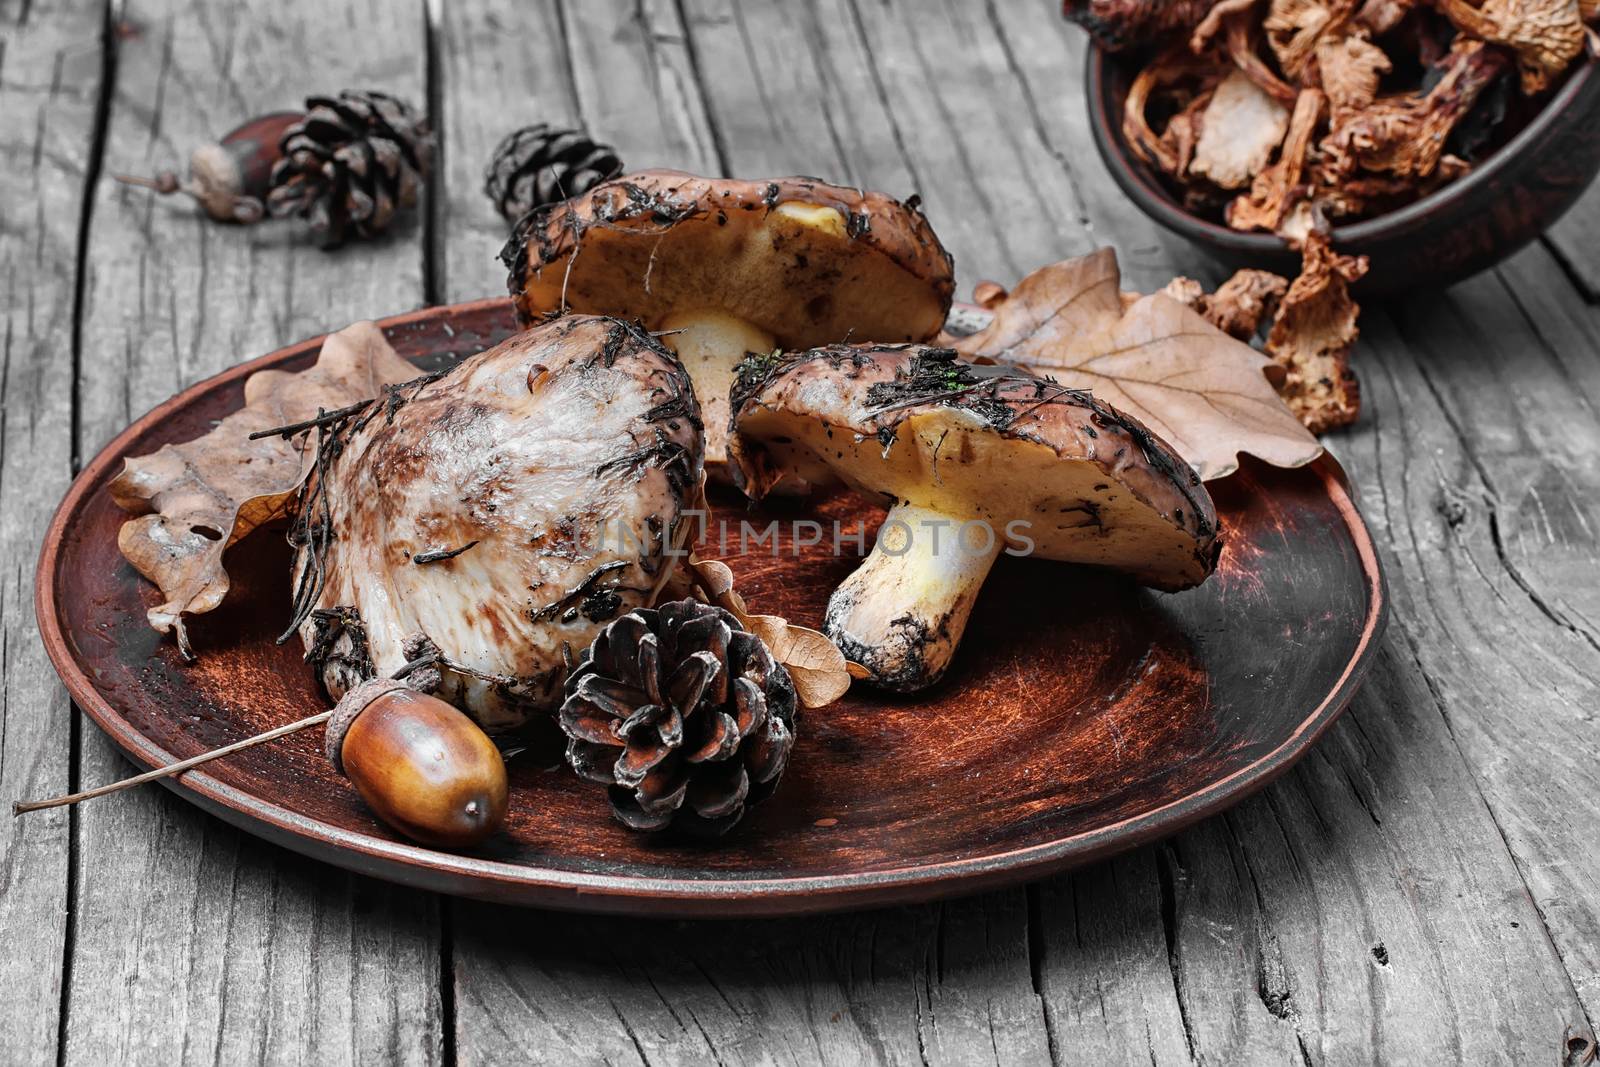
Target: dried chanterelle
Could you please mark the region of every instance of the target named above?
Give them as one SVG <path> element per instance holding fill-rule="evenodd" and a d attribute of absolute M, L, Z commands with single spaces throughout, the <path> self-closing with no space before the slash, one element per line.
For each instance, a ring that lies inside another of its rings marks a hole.
<path fill-rule="evenodd" d="M 734 421 L 731 448 L 737 479 L 757 499 L 785 472 L 819 485 L 838 480 L 891 506 L 874 551 L 830 598 L 825 629 L 849 658 L 867 668 L 875 685 L 911 692 L 936 683 L 948 666 L 987 573 L 1002 550 L 1112 568 L 1158 589 L 1179 590 L 1199 584 L 1213 571 L 1221 547 L 1214 504 L 1193 470 L 1167 445 L 1141 424 L 1081 392 L 1012 368 L 964 364 L 952 350 L 918 346 L 834 346 L 744 365 L 733 393 Z"/>
<path fill-rule="evenodd" d="M 951 259 L 914 203 L 801 177 L 760 180 L 708 179 L 674 171 L 654 170 L 624 176 L 528 216 L 502 254 L 510 270 L 509 287 L 525 323 L 568 311 L 609 315 L 639 321 L 677 351 L 689 371 L 705 413 L 707 473 L 717 477 L 724 462 L 727 399 L 735 368 L 745 355 L 848 341 L 904 342 L 931 339 L 944 324 L 954 289 Z"/>
<path fill-rule="evenodd" d="M 491 731 L 516 727 L 533 712 L 558 708 L 568 668 L 607 622 L 653 601 L 676 561 L 670 553 L 689 535 L 684 511 L 700 499 L 703 443 L 699 412 L 688 377 L 674 355 L 632 323 L 573 315 L 523 333 L 454 367 L 446 374 L 405 387 L 321 441 L 317 467 L 295 528 L 298 622 L 308 657 L 335 698 L 363 680 L 386 676 L 408 661 L 404 643 L 420 632 L 442 653 L 438 694 Z"/>

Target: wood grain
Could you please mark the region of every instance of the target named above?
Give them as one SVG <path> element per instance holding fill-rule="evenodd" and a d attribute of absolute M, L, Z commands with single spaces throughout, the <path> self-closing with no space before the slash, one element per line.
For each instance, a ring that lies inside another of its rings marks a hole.
<path fill-rule="evenodd" d="M 1552 229 L 1544 241 L 1565 268 L 1570 279 L 1590 304 L 1600 304 L 1600 183 L 1596 183 Z"/>
<path fill-rule="evenodd" d="M 1130 1061 L 1345 1062 L 1519 1058 L 1559 1063 L 1596 1015 L 1594 673 L 1595 314 L 1572 287 L 1596 294 L 1594 191 L 1547 238 L 1567 270 L 1539 249 L 1443 298 L 1369 315 L 1357 366 L 1367 381 L 1367 416 L 1336 441 L 1382 540 L 1400 615 L 1365 697 L 1298 771 L 1261 798 L 1156 848 L 1036 888 L 947 906 L 743 926 L 623 924 L 463 906 L 452 973 L 460 1059 L 481 1063 L 521 1049 L 533 1061 L 819 1062 Z M 435 27 L 449 171 L 438 298 L 498 292 L 486 202 L 458 226 L 499 124 L 573 115 L 618 144 L 628 162 L 760 174 L 796 170 L 923 195 L 956 253 L 963 287 L 1101 242 L 1117 244 L 1132 283 L 1146 289 L 1206 264 L 1129 211 L 1093 159 L 1080 96 L 1082 43 L 1049 3 L 713 4 L 573 3 L 552 30 L 547 6 L 449 2 L 442 25 L 478 26 L 472 40 Z M 448 1055 L 440 1009 L 425 998 L 432 918 L 399 914 L 381 886 L 319 886 L 329 877 L 154 792 L 126 802 L 126 820 L 84 810 L 83 917 L 97 933 L 75 955 L 68 1035 L 75 1059 L 140 1051 L 149 1058 L 268 1057 L 253 1035 L 270 1032 L 274 1060 L 346 1059 L 335 1038 L 417 1059 Z M 92 160 L 94 84 L 98 7 L 0 2 L 0 91 L 8 306 L 0 535 L 23 569 L 4 583 L 6 722 L 0 776 L 9 796 L 66 784 L 65 707 L 32 640 L 25 565 L 74 443 L 58 405 L 71 337 L 78 192 Z M 92 223 L 80 448 L 91 448 L 184 380 L 342 320 L 417 304 L 423 292 L 416 230 L 381 253 L 343 252 L 326 269 L 294 236 L 207 229 L 174 203 L 148 204 L 101 182 Z M 418 20 L 362 17 L 356 5 L 133 5 L 156 29 L 156 51 L 121 42 L 139 90 L 118 95 L 108 167 L 172 163 L 249 110 L 288 103 L 305 90 L 391 75 L 420 95 Z M 67 817 L 37 816 L 1 843 L 0 936 L 23 951 L 0 954 L 9 998 L 0 1037 L 26 1060 L 53 1062 L 67 860 Z M 335 1035 L 347 1011 L 310 1012 L 299 984 L 343 991 L 358 973 L 363 1004 L 388 996 L 410 1019 Z M 187 1049 L 127 1036 L 191 1000 Z M 92 729 L 85 733 L 85 785 L 120 771 Z M 162 949 L 193 906 L 205 933 Z M 965 211 L 987 212 L 990 233 L 945 222 Z M 221 970 L 205 961 L 226 943 L 246 946 Z M 161 48 L 170 26 L 187 32 L 185 49 Z M 358 950 L 378 963 L 352 971 Z"/>
<path fill-rule="evenodd" d="M 1415 638 L 1402 634 L 1351 719 L 1283 786 L 1153 853 L 1118 863 L 1119 883 L 1091 871 L 1041 887 L 1033 929 L 1038 987 L 1058 1059 L 1104 1048 L 1112 1060 L 1338 1061 L 1393 1050 L 1397 1058 L 1558 1055 L 1565 1028 L 1587 1026 L 1570 977 L 1550 947 L 1490 808 L 1477 794 L 1473 769 L 1461 756 L 1424 672 L 1407 650 Z M 1048 11 L 919 9 L 916 17 L 890 3 L 816 12 L 794 4 L 763 16 L 689 4 L 689 27 L 718 127 L 814 130 L 827 112 L 814 82 L 793 72 L 818 62 L 804 25 L 821 26 L 831 74 L 850 87 L 852 121 L 870 121 L 876 101 L 884 127 L 902 132 L 897 152 L 852 162 L 851 180 L 878 185 L 882 170 L 914 170 L 935 222 L 955 249 L 964 284 L 1006 272 L 1024 254 L 1039 262 L 1078 250 L 1087 235 L 1054 241 L 1034 212 L 993 209 L 985 225 L 1028 253 L 946 224 L 938 205 L 942 185 L 951 203 L 982 205 L 961 160 L 982 158 L 986 181 L 1011 169 L 1042 175 L 1044 163 L 1013 130 L 1030 126 L 1061 176 L 1051 203 L 1081 210 L 1095 234 L 1110 234 L 1148 286 L 1196 265 L 1193 253 L 1157 238 L 1146 220 L 1132 215 L 1083 150 L 1089 145 L 1072 99 L 1081 50 Z M 1372 441 L 1400 423 L 1401 398 L 1392 396 L 1388 421 L 1379 403 L 1356 439 Z M 458 970 L 464 1019 L 487 977 L 464 961 Z M 754 174 L 762 148 L 728 139 L 735 172 Z M 975 116 L 984 79 L 1011 105 Z M 937 60 L 954 55 L 990 57 L 954 76 Z M 793 169 L 794 142 L 772 147 L 772 171 Z M 839 142 L 812 135 L 812 143 L 825 159 Z M 1101 938 L 1097 957 L 1079 950 L 1084 938 Z M 1017 909 L 1000 908 L 1022 931 L 1029 926 Z M 1149 920 L 1163 918 L 1163 938 L 1153 938 Z M 862 62 L 856 82 L 848 82 L 850 59 Z M 729 945 L 702 966 L 723 965 Z M 694 938 L 697 959 L 714 943 Z M 761 58 L 740 63 L 741 46 Z"/>
<path fill-rule="evenodd" d="M 1600 687 L 1600 586 L 1593 580 L 1600 555 L 1600 442 L 1593 430 L 1600 407 L 1600 372 L 1591 355 L 1600 345 L 1600 310 L 1563 296 L 1563 274 L 1546 249 L 1535 246 L 1494 273 L 1463 284 L 1443 297 L 1394 310 L 1392 333 L 1378 335 L 1383 386 L 1406 398 L 1407 412 L 1434 410 L 1430 418 L 1406 429 L 1405 447 L 1377 456 L 1377 499 L 1404 514 L 1408 553 L 1397 555 L 1414 591 L 1400 611 L 1412 617 L 1413 654 L 1514 856 L 1524 882 L 1592 1020 L 1600 1016 L 1600 892 L 1585 872 L 1600 862 L 1600 797 L 1594 788 L 1591 754 L 1600 743 L 1593 696 Z"/>
<path fill-rule="evenodd" d="M 1462 757 L 1450 727 L 1478 707 L 1475 700 L 1438 703 L 1435 676 L 1417 665 L 1414 648 L 1448 648 L 1450 640 L 1403 615 L 1389 637 L 1391 651 L 1345 718 L 1287 781 L 1220 820 L 1180 835 L 1165 855 L 1173 976 L 1195 1056 L 1278 1061 L 1287 1034 L 1313 1063 L 1384 1052 L 1427 1059 L 1429 1048 L 1463 1049 L 1460 1056 L 1557 1056 L 1564 1025 L 1584 1034 L 1593 1016 L 1572 999 L 1596 971 L 1551 954 L 1513 859 L 1503 844 L 1498 797 L 1475 798 L 1481 765 Z M 1351 471 L 1371 520 L 1380 481 L 1433 450 L 1417 441 L 1421 423 L 1454 437 L 1444 413 L 1419 403 L 1412 389 L 1375 394 L 1368 388 L 1366 415 L 1356 429 L 1329 442 Z M 1434 374 L 1449 377 L 1462 351 L 1493 352 L 1495 336 L 1515 328 L 1519 302 L 1488 287 L 1473 292 L 1477 321 L 1439 346 Z M 1047 41 L 1049 16 L 1022 14 L 1000 23 L 1023 76 L 1044 91 L 1062 76 Z M 1146 225 L 1113 191 L 1097 202 L 1093 191 L 1110 183 L 1095 161 L 1083 181 L 1097 233 L 1136 234 Z M 1043 112 L 1050 143 L 1090 145 L 1072 124 L 1083 120 L 1080 106 Z M 1385 361 L 1380 309 L 1368 309 L 1358 371 Z M 1486 615 L 1500 595 L 1459 570 L 1438 587 L 1474 600 Z M 1374 522 L 1387 562 L 1420 551 L 1410 535 Z M 1530 698 L 1508 685 L 1483 702 L 1520 721 Z M 1551 307 L 1582 315 L 1570 289 L 1548 276 L 1540 287 Z M 1494 1022 L 1418 1006 L 1476 1003 L 1495 997 Z M 1390 583 L 1401 597 L 1419 568 L 1390 562 Z M 1591 412 L 1571 423 L 1575 440 L 1593 443 L 1599 433 Z M 1190 266 L 1156 253 L 1157 271 Z M 1507 995 L 1505 982 L 1526 983 L 1537 993 Z M 1392 946 L 1403 939 L 1413 950 L 1397 954 Z M 1230 946 L 1221 930 L 1246 939 Z M 1429 514 L 1419 501 L 1406 514 Z M 1500 660 L 1485 647 L 1481 663 Z M 1327 855 L 1334 841 L 1346 856 Z M 1577 813 L 1570 826 L 1589 826 Z M 1547 631 L 1534 624 L 1529 640 Z"/>
<path fill-rule="evenodd" d="M 441 302 L 450 303 L 506 294 L 506 271 L 497 256 L 511 229 L 483 192 L 484 170 L 498 141 L 515 129 L 538 122 L 580 127 L 585 121 L 578 102 L 576 76 L 563 45 L 566 19 L 559 0 L 486 0 L 480 3 L 441 4 L 433 31 L 443 107 L 441 135 L 444 167 L 443 210 L 435 253 L 444 270 L 436 296 Z"/>
<path fill-rule="evenodd" d="M 437 911 L 432 898 L 337 873 L 263 845 L 156 789 L 121 794 L 80 809 L 75 921 L 65 1061 L 76 1062 L 436 1062 L 441 1054 Z M 80 448 L 89 455 L 128 421 L 184 385 L 285 342 L 358 318 L 402 310 L 423 300 L 421 215 L 415 215 L 385 240 L 324 254 L 294 221 L 246 229 L 212 224 L 181 198 L 163 200 L 101 180 L 86 248 Z M 104 151 L 106 170 L 145 173 L 183 162 L 192 149 L 260 111 L 295 106 L 307 93 L 353 87 L 387 89 L 424 103 L 425 29 L 420 9 L 408 20 L 376 0 L 287 7 L 129 0 L 116 31 L 116 86 Z M 82 785 L 94 785 L 126 774 L 128 767 L 96 729 L 83 732 Z"/>
<path fill-rule="evenodd" d="M 0 277 L 5 287 L 0 319 L 0 559 L 0 797 L 53 794 L 68 787 L 71 749 L 70 705 L 47 665 L 33 617 L 31 569 L 47 519 L 72 475 L 72 383 L 77 233 L 86 183 L 94 161 L 95 119 L 100 92 L 102 8 L 98 0 L 78 0 L 45 10 L 14 2 L 0 3 Z M 0 1046 L 15 1063 L 55 1063 L 68 918 L 70 816 L 64 810 L 26 821 L 0 817 L 0 984 L 7 1002 L 0 1014 Z"/>

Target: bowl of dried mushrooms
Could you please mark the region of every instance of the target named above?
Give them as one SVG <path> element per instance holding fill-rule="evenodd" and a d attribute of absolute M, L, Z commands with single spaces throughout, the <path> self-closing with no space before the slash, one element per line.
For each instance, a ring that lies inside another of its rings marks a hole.
<path fill-rule="evenodd" d="M 1298 257 L 1290 248 L 1308 229 L 1329 229 L 1340 252 L 1370 256 L 1371 270 L 1360 288 L 1368 296 L 1448 284 L 1491 266 L 1537 237 L 1571 207 L 1600 170 L 1600 0 L 1349 0 L 1065 0 L 1065 16 L 1086 28 L 1095 43 L 1086 68 L 1091 122 L 1097 146 L 1117 183 L 1139 208 L 1163 226 L 1207 248 L 1228 263 L 1291 271 Z"/>

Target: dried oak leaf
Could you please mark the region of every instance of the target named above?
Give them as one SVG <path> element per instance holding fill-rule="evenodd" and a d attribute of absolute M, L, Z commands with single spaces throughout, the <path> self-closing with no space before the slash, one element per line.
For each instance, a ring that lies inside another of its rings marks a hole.
<path fill-rule="evenodd" d="M 1511 48 L 1517 55 L 1523 92 L 1531 96 L 1541 92 L 1583 51 L 1586 38 L 1583 11 L 1578 0 L 1486 0 L 1480 7 L 1463 0 L 1435 0 L 1435 6 L 1461 31 L 1479 39 Z"/>
<path fill-rule="evenodd" d="M 1274 150 L 1282 143 L 1288 126 L 1289 112 L 1284 106 L 1257 85 L 1244 72 L 1234 71 L 1219 84 L 1202 116 L 1200 133 L 1189 169 L 1189 174 L 1206 178 L 1224 189 L 1240 189 L 1248 186 L 1256 175 L 1266 168 Z"/>
<path fill-rule="evenodd" d="M 746 629 L 760 638 L 768 647 L 775 659 L 787 668 L 795 685 L 797 695 L 804 708 L 819 708 L 834 702 L 848 690 L 852 677 L 858 677 L 836 645 L 821 632 L 789 623 L 781 617 L 751 613 L 734 587 L 732 571 L 722 562 L 691 557 L 688 562 L 691 577 L 704 599 L 732 613 Z"/>
<path fill-rule="evenodd" d="M 108 486 L 117 506 L 138 516 L 123 523 L 117 542 L 123 555 L 142 575 L 160 588 L 164 600 L 146 613 L 151 626 L 161 633 L 174 632 L 186 657 L 191 652 L 182 616 L 210 612 L 222 602 L 230 583 L 221 561 L 225 549 L 256 527 L 284 513 L 307 473 L 309 458 L 305 437 L 248 439 L 252 433 L 296 423 L 378 396 L 384 387 L 416 378 L 417 368 L 396 354 L 375 324 L 362 321 L 326 338 L 315 366 L 300 373 L 266 369 L 251 376 L 245 383 L 245 405 L 200 438 L 125 460 L 125 468 Z"/>
<path fill-rule="evenodd" d="M 1359 309 L 1349 295 L 1348 286 L 1367 272 L 1367 258 L 1336 254 L 1325 232 L 1315 229 L 1307 234 L 1302 246 L 1302 270 L 1283 297 L 1266 343 L 1266 352 L 1284 369 L 1284 381 L 1278 390 L 1300 421 L 1316 434 L 1355 422 L 1360 410 L 1360 387 L 1349 364 L 1349 354 L 1359 335 L 1357 324 Z"/>
<path fill-rule="evenodd" d="M 1302 191 L 1302 176 L 1307 155 L 1323 112 L 1326 98 L 1321 90 L 1308 88 L 1300 92 L 1277 160 L 1253 179 L 1249 193 L 1232 200 L 1224 215 L 1229 226 L 1241 231 L 1264 230 L 1270 232 L 1276 231 Z"/>
<path fill-rule="evenodd" d="M 1337 127 L 1318 144 L 1327 179 L 1336 185 L 1350 179 L 1358 168 L 1406 178 L 1431 177 L 1440 163 L 1450 131 L 1468 113 L 1480 94 L 1504 72 L 1507 62 L 1505 55 L 1477 40 L 1457 39 L 1444 61 L 1440 80 L 1428 91 L 1381 98 Z"/>
<path fill-rule="evenodd" d="M 996 310 L 994 320 L 981 332 L 956 341 L 956 349 L 971 357 L 1021 366 L 1072 388 L 1082 388 L 1139 420 L 1167 440 L 1206 480 L 1222 477 L 1238 468 L 1237 454 L 1245 451 L 1277 466 L 1300 466 L 1313 460 L 1322 449 L 1279 398 L 1263 372 L 1271 362 L 1247 345 L 1227 336 L 1188 307 L 1159 292 L 1124 303 L 1115 251 L 1107 247 L 1087 256 L 1046 266 L 1024 278 Z"/>

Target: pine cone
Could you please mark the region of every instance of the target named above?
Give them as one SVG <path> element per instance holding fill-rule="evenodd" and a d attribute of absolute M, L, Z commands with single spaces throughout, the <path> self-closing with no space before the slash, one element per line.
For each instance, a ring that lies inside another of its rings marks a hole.
<path fill-rule="evenodd" d="M 502 216 L 514 223 L 532 210 L 576 196 L 623 172 L 623 164 L 612 147 L 592 141 L 584 131 L 552 127 L 542 123 L 515 130 L 499 143 L 486 170 L 484 190 Z"/>
<path fill-rule="evenodd" d="M 327 248 L 342 244 L 352 233 L 365 239 L 385 230 L 399 211 L 414 206 L 431 166 L 432 142 L 426 118 L 417 116 L 409 105 L 385 93 L 344 91 L 337 98 L 311 97 L 306 102 L 307 116 L 287 130 L 281 142 L 283 157 L 273 168 L 267 207 L 276 218 L 295 213 L 308 220 Z"/>
<path fill-rule="evenodd" d="M 559 721 L 569 739 L 567 758 L 581 777 L 608 785 L 614 816 L 634 830 L 653 831 L 672 826 L 704 837 L 723 834 L 738 822 L 746 806 L 771 794 L 786 764 L 794 741 L 796 692 L 785 668 L 774 660 L 765 644 L 722 608 L 685 598 L 653 609 L 638 609 L 610 623 L 584 652 L 568 679 Z"/>

